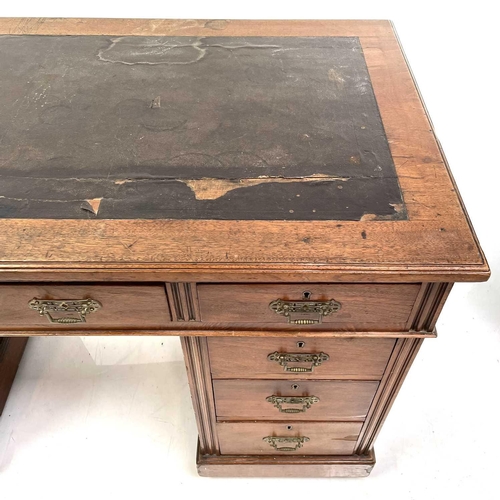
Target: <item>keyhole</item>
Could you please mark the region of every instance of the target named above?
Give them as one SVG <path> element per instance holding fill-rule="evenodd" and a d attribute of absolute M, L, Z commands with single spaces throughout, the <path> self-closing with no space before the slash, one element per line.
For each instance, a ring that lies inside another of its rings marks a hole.
<path fill-rule="evenodd" d="M 291 388 L 294 390 L 298 390 L 299 389 L 299 385 L 297 384 L 292 384 Z"/>
<path fill-rule="evenodd" d="M 296 344 L 298 348 L 303 348 L 305 346 L 305 342 L 303 341 L 298 341 L 300 342 L 296 342 L 298 343 Z"/>
<path fill-rule="evenodd" d="M 287 424 L 286 429 L 290 431 L 291 430 L 293 429 L 293 426 L 289 425 L 288 426 Z"/>
<path fill-rule="evenodd" d="M 310 291 L 304 291 L 303 293 L 303 297 L 305 300 L 309 300 L 312 294 Z"/>

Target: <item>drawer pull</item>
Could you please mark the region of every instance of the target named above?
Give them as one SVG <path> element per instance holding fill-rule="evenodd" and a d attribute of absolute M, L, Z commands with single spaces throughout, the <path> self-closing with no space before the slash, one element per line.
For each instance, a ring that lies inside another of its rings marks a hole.
<path fill-rule="evenodd" d="M 86 315 L 95 311 L 102 307 L 101 303 L 93 299 L 71 300 L 44 300 L 33 298 L 28 304 L 31 309 L 38 311 L 41 316 L 45 316 L 51 323 L 65 324 L 84 323 L 86 322 Z M 53 317 L 52 313 L 75 313 L 78 317 Z"/>
<path fill-rule="evenodd" d="M 321 323 L 323 317 L 328 316 L 339 311 L 342 305 L 333 299 L 326 301 L 311 301 L 307 300 L 295 301 L 287 301 L 280 299 L 272 301 L 268 307 L 277 314 L 284 316 L 288 319 L 288 324 L 305 325 Z"/>
<path fill-rule="evenodd" d="M 319 402 L 319 398 L 315 396 L 293 397 L 289 397 L 272 395 L 266 398 L 266 401 L 272 403 L 279 411 L 283 413 L 294 414 L 298 413 L 305 412 L 315 403 Z M 302 405 L 302 408 L 283 408 L 282 406 L 283 404 Z"/>
<path fill-rule="evenodd" d="M 285 452 L 292 452 L 302 447 L 304 443 L 311 440 L 307 437 L 287 437 L 267 436 L 262 439 L 266 442 L 272 447 L 278 451 Z M 284 446 L 278 447 L 278 444 L 294 444 L 294 446 Z"/>
<path fill-rule="evenodd" d="M 313 372 L 313 368 L 321 365 L 323 361 L 329 361 L 329 355 L 323 352 L 317 353 L 282 353 L 275 351 L 274 353 L 270 353 L 267 358 L 270 361 L 276 361 L 283 367 L 285 372 L 302 373 L 306 373 Z M 311 367 L 288 366 L 288 363 L 311 363 Z"/>

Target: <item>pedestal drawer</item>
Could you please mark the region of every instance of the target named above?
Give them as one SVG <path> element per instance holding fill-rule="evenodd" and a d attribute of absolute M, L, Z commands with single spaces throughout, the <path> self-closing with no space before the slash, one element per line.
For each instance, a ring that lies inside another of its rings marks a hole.
<path fill-rule="evenodd" d="M 28 329 L 70 329 L 92 329 L 135 328 L 139 329 L 164 327 L 171 322 L 169 309 L 164 286 L 160 284 L 131 285 L 95 284 L 44 284 L 34 285 L 15 284 L 11 285 L 0 285 L 0 328 L 5 330 Z"/>
<path fill-rule="evenodd" d="M 303 338 L 305 339 L 280 337 L 244 338 L 210 337 L 208 341 L 211 369 L 214 379 L 329 379 L 380 380 L 395 344 L 395 339 L 389 338 Z"/>
<path fill-rule="evenodd" d="M 357 438 L 361 429 L 362 423 L 352 422 L 320 422 L 316 423 L 300 422 L 287 423 L 283 422 L 271 422 L 241 423 L 226 422 L 216 424 L 221 454 L 264 455 L 349 455 L 353 453 Z"/>
<path fill-rule="evenodd" d="M 323 381 L 301 380 L 294 381 L 274 380 L 214 380 L 213 384 L 215 397 L 217 420 L 267 420 L 284 419 L 294 421 L 306 420 L 311 421 L 363 421 L 367 413 L 378 386 L 378 382 L 372 381 Z"/>
<path fill-rule="evenodd" d="M 297 328 L 306 325 L 310 328 L 321 329 L 369 331 L 400 331 L 405 329 L 418 293 L 421 288 L 420 284 L 225 284 L 198 284 L 197 288 L 201 318 L 204 323 L 240 326 L 248 327 L 253 324 L 265 324 L 267 328 Z"/>

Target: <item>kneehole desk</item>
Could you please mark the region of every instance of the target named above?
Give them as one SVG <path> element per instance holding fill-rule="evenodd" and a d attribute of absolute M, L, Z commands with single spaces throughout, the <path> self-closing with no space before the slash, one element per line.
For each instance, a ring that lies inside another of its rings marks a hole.
<path fill-rule="evenodd" d="M 4 402 L 29 335 L 180 335 L 199 432 L 197 467 L 202 476 L 366 477 L 375 464 L 373 444 L 423 340 L 435 336 L 435 324 L 454 282 L 487 280 L 489 271 L 391 23 L 384 21 L 275 21 L 64 19 L 1 19 L 0 24 L 0 161 L 0 405 Z"/>

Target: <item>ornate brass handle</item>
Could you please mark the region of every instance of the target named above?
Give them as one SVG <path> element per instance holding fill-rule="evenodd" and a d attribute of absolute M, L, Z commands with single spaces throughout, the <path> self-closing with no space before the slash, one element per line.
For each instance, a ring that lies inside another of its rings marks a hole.
<path fill-rule="evenodd" d="M 290 324 L 304 325 L 321 323 L 322 318 L 337 312 L 341 309 L 341 304 L 333 299 L 322 302 L 306 300 L 296 301 L 287 301 L 280 299 L 272 301 L 268 307 L 277 314 L 285 316 Z"/>
<path fill-rule="evenodd" d="M 315 396 L 293 397 L 279 396 L 273 395 L 266 398 L 266 401 L 272 403 L 274 407 L 278 408 L 279 412 L 291 414 L 296 413 L 306 412 L 313 404 L 319 402 L 319 398 Z M 282 404 L 302 405 L 302 408 L 283 408 Z"/>
<path fill-rule="evenodd" d="M 270 353 L 267 358 L 270 361 L 276 361 L 283 367 L 285 372 L 304 373 L 312 372 L 314 367 L 321 365 L 323 361 L 329 361 L 329 355 L 323 352 L 317 353 L 282 353 L 275 351 L 274 353 Z M 311 363 L 311 367 L 288 366 L 288 363 Z"/>
<path fill-rule="evenodd" d="M 278 451 L 285 452 L 292 452 L 302 447 L 304 443 L 310 441 L 310 438 L 305 436 L 299 437 L 284 437 L 272 436 L 268 436 L 263 438 L 264 441 L 268 443 L 272 447 Z M 286 446 L 278 447 L 279 443 L 288 444 L 295 444 L 295 446 Z"/>
<path fill-rule="evenodd" d="M 70 300 L 44 300 L 33 298 L 28 304 L 31 309 L 38 311 L 41 316 L 45 316 L 51 323 L 65 324 L 84 323 L 86 322 L 85 316 L 101 308 L 102 304 L 94 299 Z M 56 318 L 51 315 L 54 313 L 76 313 L 78 317 L 64 317 Z"/>

